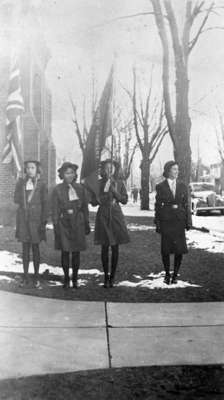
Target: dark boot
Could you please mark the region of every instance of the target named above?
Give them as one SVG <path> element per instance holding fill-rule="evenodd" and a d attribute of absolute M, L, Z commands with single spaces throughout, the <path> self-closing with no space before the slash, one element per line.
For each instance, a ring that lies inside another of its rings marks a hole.
<path fill-rule="evenodd" d="M 62 251 L 61 256 L 61 262 L 64 274 L 64 279 L 63 288 L 68 289 L 70 285 L 69 272 L 69 252 Z"/>
<path fill-rule="evenodd" d="M 104 283 L 103 287 L 105 288 L 109 288 L 109 266 L 108 268 L 109 262 L 109 246 L 102 246 L 101 251 L 101 256 L 102 264 L 104 272 Z"/>
<path fill-rule="evenodd" d="M 111 267 L 111 271 L 109 283 L 110 288 L 112 288 L 114 286 L 114 282 L 117 268 L 118 262 L 119 253 L 119 249 L 118 245 L 114 245 L 113 247 L 112 245 L 112 254 Z"/>
<path fill-rule="evenodd" d="M 164 284 L 165 282 L 168 286 L 170 283 L 170 258 L 169 254 L 162 254 L 163 265 L 164 267 L 165 273 Z"/>
<path fill-rule="evenodd" d="M 33 256 L 34 272 L 34 286 L 35 288 L 39 288 L 40 287 L 39 274 L 40 256 L 39 245 L 37 244 L 33 244 L 32 247 Z"/>
<path fill-rule="evenodd" d="M 78 288 L 78 272 L 80 264 L 80 253 L 78 252 L 73 252 L 72 255 L 72 267 L 73 273 L 72 280 L 73 288 Z"/>
<path fill-rule="evenodd" d="M 27 243 L 23 242 L 22 245 L 22 249 L 23 267 L 23 280 L 21 283 L 21 285 L 22 287 L 28 285 L 29 282 L 28 277 L 28 273 L 30 258 L 30 247 L 31 247 L 30 243 Z"/>
<path fill-rule="evenodd" d="M 171 282 L 173 284 L 177 284 L 178 280 L 178 274 L 181 264 L 183 256 L 181 255 L 179 255 L 175 254 L 174 259 L 174 270 Z"/>

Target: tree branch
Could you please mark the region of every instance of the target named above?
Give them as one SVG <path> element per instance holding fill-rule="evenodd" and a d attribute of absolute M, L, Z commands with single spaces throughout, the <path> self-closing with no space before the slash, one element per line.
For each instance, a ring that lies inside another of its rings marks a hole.
<path fill-rule="evenodd" d="M 203 19 L 197 32 L 194 37 L 190 42 L 189 44 L 189 48 L 188 52 L 190 55 L 190 53 L 196 44 L 200 36 L 207 21 L 212 10 L 214 6 L 214 2 L 212 2 L 206 13 L 206 14 Z"/>
<path fill-rule="evenodd" d="M 160 0 L 151 0 L 152 5 L 155 13 L 155 18 L 157 27 L 161 42 L 163 50 L 163 55 L 162 64 L 163 70 L 162 74 L 163 86 L 163 92 L 165 108 L 165 112 L 168 126 L 172 142 L 175 144 L 175 139 L 174 134 L 175 128 L 174 121 L 171 108 L 171 103 L 169 89 L 169 75 L 170 71 L 169 64 L 169 46 L 166 29 L 162 13 L 161 5 Z"/>

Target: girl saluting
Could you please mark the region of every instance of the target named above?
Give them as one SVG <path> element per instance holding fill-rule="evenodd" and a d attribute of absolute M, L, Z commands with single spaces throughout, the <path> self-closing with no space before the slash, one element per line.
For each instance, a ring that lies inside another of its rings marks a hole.
<path fill-rule="evenodd" d="M 128 200 L 127 192 L 124 184 L 122 180 L 118 178 L 119 164 L 115 161 L 108 159 L 101 163 L 101 178 L 99 182 L 99 188 L 100 192 L 99 196 L 100 204 L 96 201 L 93 201 L 93 205 L 99 204 L 99 206 L 96 217 L 95 226 L 95 236 L 94 240 L 96 245 L 101 245 L 101 258 L 105 277 L 104 282 L 104 288 L 113 287 L 118 262 L 119 252 L 119 245 L 127 243 L 130 241 L 123 214 L 119 203 L 126 204 Z M 111 247 L 112 254 L 111 259 L 111 271 L 109 276 L 109 247 Z"/>

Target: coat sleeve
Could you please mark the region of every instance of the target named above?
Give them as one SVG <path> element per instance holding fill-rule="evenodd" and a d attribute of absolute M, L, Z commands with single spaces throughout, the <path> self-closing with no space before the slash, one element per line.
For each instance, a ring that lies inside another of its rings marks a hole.
<path fill-rule="evenodd" d="M 23 196 L 23 183 L 22 179 L 19 179 L 16 184 L 14 195 L 14 202 L 17 204 L 22 206 L 24 201 Z"/>
<path fill-rule="evenodd" d="M 43 183 L 41 189 L 41 195 L 42 213 L 42 223 L 46 224 L 49 214 L 49 208 L 48 195 L 48 191 L 47 187 L 45 183 Z"/>
<path fill-rule="evenodd" d="M 122 181 L 121 183 L 116 190 L 114 187 L 113 192 L 113 196 L 114 196 L 116 200 L 125 205 L 128 201 L 128 196 L 126 188 L 124 183 Z"/>
<path fill-rule="evenodd" d="M 161 202 L 162 204 L 160 193 L 160 189 L 158 185 L 156 185 L 156 189 L 155 206 L 155 213 L 154 222 L 157 227 L 158 228 L 159 228 L 160 222 L 160 216 Z"/>
<path fill-rule="evenodd" d="M 186 186 L 186 196 L 185 207 L 186 223 L 186 228 L 189 229 L 192 227 L 192 222 L 191 205 L 191 198 L 190 191 Z"/>
<path fill-rule="evenodd" d="M 83 192 L 83 196 L 82 209 L 84 217 L 85 227 L 86 229 L 89 228 L 89 215 L 88 202 L 86 190 L 82 185 Z"/>
<path fill-rule="evenodd" d="M 59 219 L 60 211 L 58 195 L 57 190 L 55 187 L 52 192 L 51 199 L 51 207 L 52 217 L 52 221 L 54 225 L 57 225 Z"/>

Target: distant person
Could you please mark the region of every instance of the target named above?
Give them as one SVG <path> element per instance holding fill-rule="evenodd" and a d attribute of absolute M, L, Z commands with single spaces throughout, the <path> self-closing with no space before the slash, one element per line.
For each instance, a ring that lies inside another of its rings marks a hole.
<path fill-rule="evenodd" d="M 25 162 L 24 169 L 25 177 L 18 180 L 15 190 L 14 197 L 15 203 L 19 205 L 17 210 L 16 227 L 16 238 L 22 242 L 22 253 L 24 277 L 23 279 L 22 286 L 25 286 L 29 283 L 28 274 L 30 258 L 30 251 L 32 247 L 34 270 L 34 287 L 40 287 L 39 276 L 40 254 L 39 245 L 42 240 L 46 240 L 46 227 L 48 212 L 48 197 L 47 188 L 44 182 L 40 178 L 40 163 L 35 160 L 30 160 Z"/>
<path fill-rule="evenodd" d="M 165 277 L 164 282 L 168 285 L 170 282 L 176 285 L 179 270 L 182 262 L 183 254 L 187 253 L 187 249 L 185 231 L 190 229 L 192 225 L 190 208 L 188 190 L 184 183 L 182 183 L 177 180 L 179 171 L 178 164 L 174 161 L 170 161 L 165 164 L 163 176 L 165 177 L 165 180 L 156 186 L 155 218 L 156 229 L 161 235 L 161 247 L 162 259 L 165 271 Z M 172 279 L 170 275 L 170 254 L 174 254 L 174 269 Z"/>
<path fill-rule="evenodd" d="M 86 240 L 85 235 L 90 234 L 88 207 L 85 190 L 81 184 L 76 183 L 77 177 L 77 165 L 70 162 L 64 162 L 58 170 L 60 179 L 64 182 L 57 185 L 52 192 L 52 218 L 54 226 L 55 240 L 55 248 L 61 251 L 61 263 L 64 274 L 64 283 L 63 287 L 67 290 L 70 286 L 69 268 L 70 266 L 70 252 L 72 256 L 72 262 L 71 264 L 73 272 L 72 280 L 73 288 L 77 288 L 78 272 L 80 265 L 80 252 L 86 250 Z"/>
<path fill-rule="evenodd" d="M 104 287 L 106 288 L 113 287 L 119 256 L 119 245 L 127 243 L 130 241 L 124 217 L 119 203 L 126 204 L 128 200 L 127 192 L 124 184 L 122 180 L 118 178 L 119 164 L 115 161 L 111 162 L 110 159 L 101 162 L 101 178 L 99 182 L 99 188 L 100 192 L 99 199 L 100 203 L 95 199 L 91 200 L 93 205 L 99 205 L 96 217 L 95 226 L 95 236 L 94 240 L 96 245 L 101 245 L 101 257 L 104 273 Z M 110 246 L 112 251 L 111 262 L 111 270 L 109 276 L 109 250 Z"/>
<path fill-rule="evenodd" d="M 135 204 L 138 200 L 138 188 L 136 187 L 135 186 L 132 190 L 132 195 L 133 201 Z"/>

